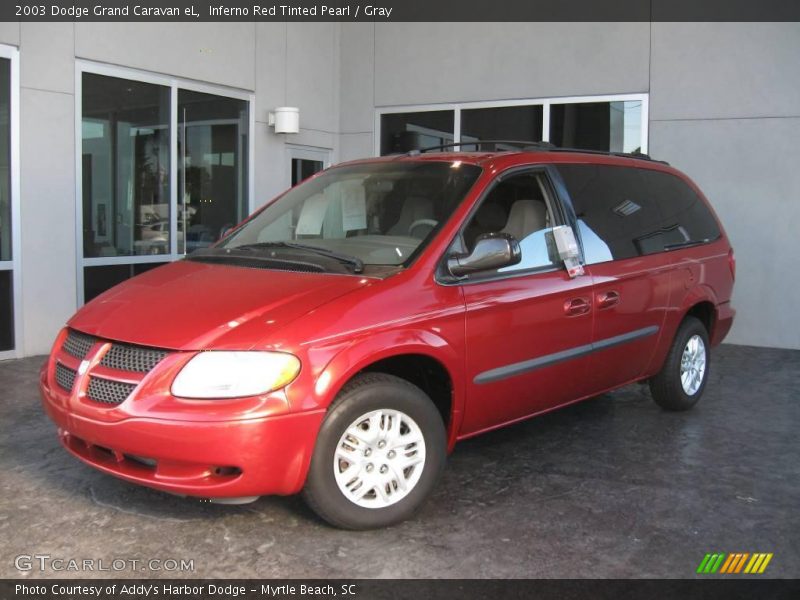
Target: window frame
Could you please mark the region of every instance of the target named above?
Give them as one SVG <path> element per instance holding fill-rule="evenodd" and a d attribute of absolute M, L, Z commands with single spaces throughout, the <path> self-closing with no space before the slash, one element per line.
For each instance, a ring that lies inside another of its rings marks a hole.
<path fill-rule="evenodd" d="M 292 188 L 291 179 L 292 159 L 296 159 L 322 162 L 323 165 L 322 172 L 332 166 L 331 149 L 315 146 L 303 145 L 291 143 L 285 145 L 286 168 L 284 172 L 284 182 L 283 189 L 286 190 Z"/>
<path fill-rule="evenodd" d="M 375 112 L 373 143 L 374 156 L 380 156 L 381 144 L 381 117 L 386 114 L 424 112 L 448 110 L 454 111 L 454 124 L 453 139 L 456 144 L 461 142 L 461 110 L 529 106 L 542 106 L 542 141 L 550 142 L 550 113 L 551 105 L 611 102 L 641 101 L 641 152 L 647 154 L 649 145 L 649 93 L 630 93 L 624 94 L 552 97 L 447 103 L 440 103 L 405 105 L 391 105 L 376 107 Z"/>
<path fill-rule="evenodd" d="M 168 263 L 183 258 L 186 254 L 178 252 L 178 150 L 178 99 L 179 89 L 216 95 L 248 102 L 248 136 L 247 179 L 248 197 L 245 216 L 252 213 L 255 206 L 254 189 L 255 175 L 254 170 L 255 148 L 255 93 L 222 85 L 205 83 L 179 77 L 80 59 L 75 60 L 75 180 L 76 226 L 75 230 L 77 270 L 77 307 L 85 304 L 84 291 L 84 269 L 88 267 L 156 263 Z M 83 107 L 83 73 L 88 73 L 169 87 L 169 124 L 170 128 L 169 151 L 169 169 L 170 246 L 168 254 L 97 257 L 83 257 L 82 135 Z"/>
<path fill-rule="evenodd" d="M 553 179 L 553 170 L 550 164 L 538 164 L 515 165 L 496 175 L 481 193 L 462 222 L 437 263 L 435 274 L 435 280 L 438 284 L 446 286 L 471 285 L 565 270 L 564 264 L 556 263 L 552 265 L 485 275 L 477 274 L 457 278 L 451 275 L 447 268 L 447 259 L 454 251 L 454 247 L 458 241 L 461 247 L 465 247 L 463 239 L 465 229 L 489 195 L 505 180 L 520 175 L 532 174 L 539 177 L 546 192 L 545 200 L 552 219 L 551 227 L 573 223 L 569 212 L 565 207 L 558 189 L 558 182 Z"/>
<path fill-rule="evenodd" d="M 22 232 L 19 177 L 20 173 L 19 158 L 19 105 L 20 91 L 19 80 L 19 48 L 0 43 L 0 57 L 9 61 L 9 119 L 8 123 L 9 137 L 9 161 L 10 195 L 9 202 L 11 225 L 11 260 L 0 260 L 0 271 L 11 271 L 12 295 L 11 319 L 14 324 L 13 349 L 0 351 L 0 360 L 22 357 L 22 242 L 21 238 Z"/>
<path fill-rule="evenodd" d="M 18 358 L 22 356 L 23 325 L 22 311 L 23 305 L 22 301 L 21 218 L 20 187 L 20 110 L 19 49 L 15 46 L 0 44 L 0 58 L 10 60 L 10 69 L 9 152 L 10 202 L 11 260 L 0 261 L 0 271 L 10 271 L 13 293 L 12 321 L 14 325 L 13 348 L 0 352 L 0 360 Z"/>

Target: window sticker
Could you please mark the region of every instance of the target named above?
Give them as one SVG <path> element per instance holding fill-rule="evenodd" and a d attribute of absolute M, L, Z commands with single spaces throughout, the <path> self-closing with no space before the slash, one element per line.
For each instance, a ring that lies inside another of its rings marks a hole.
<path fill-rule="evenodd" d="M 363 186 L 359 183 L 354 185 L 342 185 L 342 211 L 343 227 L 344 231 L 367 229 L 367 212 L 365 195 Z"/>
<path fill-rule="evenodd" d="M 304 203 L 297 225 L 296 232 L 297 235 L 320 235 L 327 208 L 328 201 L 323 194 L 315 194 L 307 199 Z"/>

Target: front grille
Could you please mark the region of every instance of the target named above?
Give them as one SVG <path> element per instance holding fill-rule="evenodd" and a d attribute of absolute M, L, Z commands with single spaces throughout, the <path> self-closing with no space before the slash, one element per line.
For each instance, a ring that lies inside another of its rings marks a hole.
<path fill-rule="evenodd" d="M 83 361 L 88 365 L 89 384 L 86 393 L 86 399 L 107 406 L 116 406 L 125 401 L 136 389 L 138 382 L 168 355 L 168 351 L 157 348 L 146 347 L 103 339 L 70 329 L 62 345 L 60 355 L 56 356 L 55 377 L 57 386 L 71 393 L 76 383 L 77 373 L 75 369 L 64 364 L 73 365 L 74 360 L 70 356 Z M 113 370 L 104 373 L 102 377 L 95 375 L 94 359 L 96 355 L 89 355 L 93 347 L 108 348 L 99 363 L 98 370 L 102 367 Z M 128 376 L 111 374 L 114 370 L 128 374 Z M 129 381 L 118 381 L 123 378 Z"/>
<path fill-rule="evenodd" d="M 76 371 L 65 366 L 57 362 L 55 369 L 55 378 L 58 385 L 65 390 L 69 392 L 72 390 L 76 376 Z"/>
<path fill-rule="evenodd" d="M 69 330 L 67 337 L 63 345 L 63 350 L 74 357 L 81 359 L 85 358 L 91 348 L 97 340 L 93 337 L 73 330 Z"/>
<path fill-rule="evenodd" d="M 101 361 L 101 365 L 118 370 L 124 371 L 146 373 L 153 369 L 168 353 L 162 350 L 131 345 L 114 343 Z"/>
<path fill-rule="evenodd" d="M 108 404 L 116 405 L 121 403 L 128 398 L 137 385 L 91 376 L 87 392 L 87 396 L 93 401 Z"/>

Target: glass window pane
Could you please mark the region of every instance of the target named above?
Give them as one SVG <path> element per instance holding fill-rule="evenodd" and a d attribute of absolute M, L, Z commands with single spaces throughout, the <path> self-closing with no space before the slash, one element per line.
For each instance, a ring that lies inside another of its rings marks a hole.
<path fill-rule="evenodd" d="M 251 247 L 252 252 L 278 253 L 286 258 L 301 256 L 303 261 L 313 262 L 321 260 L 318 253 L 296 248 L 274 248 L 274 242 L 291 242 L 314 248 L 357 257 L 367 265 L 402 265 L 426 245 L 457 208 L 482 171 L 479 167 L 459 162 L 419 161 L 397 163 L 391 161 L 383 163 L 344 166 L 330 169 L 290 190 L 221 243 L 219 250 L 224 254 L 240 246 L 265 244 L 260 250 Z M 219 264 L 221 255 L 213 256 L 216 249 L 196 257 L 198 261 L 204 257 Z M 235 262 L 242 257 L 234 252 L 230 259 Z M 331 263 L 331 259 L 323 257 L 323 264 Z M 342 268 L 338 261 L 332 261 L 336 268 Z"/>
<path fill-rule="evenodd" d="M 84 257 L 118 256 L 167 253 L 169 248 L 169 227 L 165 225 L 169 219 L 169 87 L 88 73 L 84 73 L 82 81 L 82 174 Z"/>
<path fill-rule="evenodd" d="M 642 103 L 637 101 L 628 101 L 564 104 L 552 104 L 550 114 L 550 142 L 558 146 L 593 150 L 631 153 L 641 151 L 642 139 L 641 125 Z"/>
<path fill-rule="evenodd" d="M 461 110 L 461 142 L 487 140 L 540 141 L 542 137 L 542 105 L 533 106 L 518 106 Z M 497 144 L 492 147 L 488 145 L 479 146 L 481 150 L 516 150 L 518 146 Z M 473 150 L 475 147 L 465 146 L 463 150 Z"/>
<path fill-rule="evenodd" d="M 396 153 L 403 153 L 412 150 L 451 143 L 454 139 L 454 110 L 445 111 L 431 111 L 407 113 L 397 113 L 385 114 L 381 116 L 381 155 Z"/>
<path fill-rule="evenodd" d="M 467 251 L 472 251 L 479 236 L 484 234 L 501 232 L 510 234 L 519 242 L 522 256 L 520 263 L 489 273 L 522 271 L 554 266 L 556 262 L 550 229 L 553 225 L 541 179 L 537 175 L 528 173 L 506 179 L 495 187 L 485 199 L 464 231 L 464 241 Z"/>
<path fill-rule="evenodd" d="M 650 171 L 633 168 L 596 165 L 560 165 L 558 169 L 564 180 L 576 214 L 578 227 L 584 248 L 586 263 L 590 264 L 639 256 L 663 251 L 664 247 L 662 219 L 652 187 L 648 186 L 644 174 Z"/>
<path fill-rule="evenodd" d="M 14 348 L 14 314 L 13 291 L 13 272 L 10 270 L 0 271 L 0 351 L 10 350 Z"/>
<path fill-rule="evenodd" d="M 310 177 L 324 168 L 324 164 L 322 161 L 318 161 L 307 159 L 303 159 L 293 158 L 291 162 L 292 173 L 291 176 L 291 185 L 293 186 Z"/>
<path fill-rule="evenodd" d="M 12 260 L 11 217 L 11 185 L 10 162 L 10 59 L 0 59 L 0 261 Z"/>
<path fill-rule="evenodd" d="M 168 263 L 148 263 L 144 264 L 110 265 L 105 266 L 89 267 L 84 268 L 84 301 L 88 302 L 102 293 L 130 278 Z"/>
<path fill-rule="evenodd" d="M 189 253 L 199 248 L 207 247 L 215 242 L 231 227 L 243 219 L 248 211 L 248 159 L 249 109 L 247 101 L 187 90 L 179 90 L 178 98 L 179 148 L 179 194 L 178 251 Z"/>
<path fill-rule="evenodd" d="M 721 236 L 718 224 L 705 203 L 689 185 L 681 179 L 671 174 L 657 171 L 643 170 L 642 175 L 645 179 L 656 200 L 663 219 L 661 240 L 665 246 L 681 245 L 687 243 L 713 241 Z"/>

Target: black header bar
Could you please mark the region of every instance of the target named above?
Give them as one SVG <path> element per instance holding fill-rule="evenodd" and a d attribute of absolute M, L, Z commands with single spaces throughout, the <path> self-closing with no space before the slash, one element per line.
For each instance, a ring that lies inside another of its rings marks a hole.
<path fill-rule="evenodd" d="M 0 21 L 128 21 L 133 22 L 180 21 L 255 22 L 259 21 L 404 22 L 504 22 L 607 21 L 623 22 L 652 21 L 800 21 L 800 1 L 796 0 L 375 0 L 374 4 L 355 0 L 64 0 L 1 0 L 0 5 Z"/>
<path fill-rule="evenodd" d="M 715 579 L 686 580 L 523 580 L 343 580 L 259 580 L 255 579 L 173 580 L 122 579 L 0 580 L 0 600 L 138 600 L 144 598 L 159 600 L 231 599 L 240 600 L 268 600 L 289 599 L 320 600 L 324 599 L 355 600 L 407 599 L 411 600 L 534 599 L 538 600 L 623 599 L 646 598 L 650 600 L 668 599 L 693 600 L 749 600 L 756 598 L 796 600 L 800 591 L 798 580 L 738 579 Z"/>

